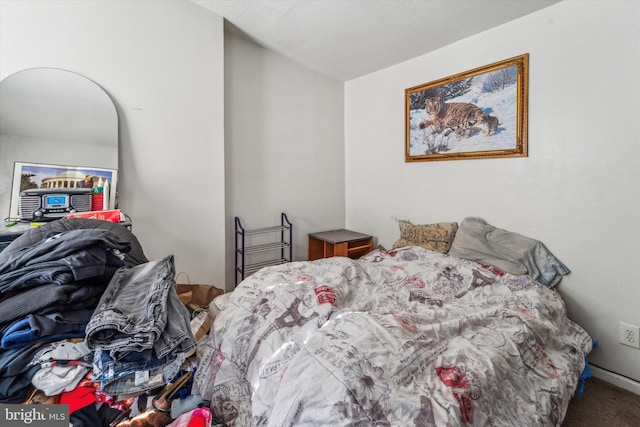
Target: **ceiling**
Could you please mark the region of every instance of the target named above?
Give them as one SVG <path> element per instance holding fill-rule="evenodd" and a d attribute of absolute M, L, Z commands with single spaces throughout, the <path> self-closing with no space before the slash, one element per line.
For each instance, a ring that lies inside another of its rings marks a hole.
<path fill-rule="evenodd" d="M 560 0 L 299 0 L 191 0 L 223 17 L 232 28 L 239 31 L 260 45 L 279 53 L 323 74 L 342 81 L 349 80 L 433 51 L 465 38 L 560 2 Z"/>

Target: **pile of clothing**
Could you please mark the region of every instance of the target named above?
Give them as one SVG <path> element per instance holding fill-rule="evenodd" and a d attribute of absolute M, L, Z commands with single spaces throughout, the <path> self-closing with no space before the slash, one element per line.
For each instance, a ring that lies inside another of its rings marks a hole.
<path fill-rule="evenodd" d="M 29 391 L 31 378 L 41 367 L 32 361 L 42 362 L 43 356 L 51 351 L 49 343 L 64 339 L 82 339 L 87 325 L 96 306 L 115 272 L 126 264 L 121 254 L 131 249 L 131 244 L 103 229 L 83 229 L 54 234 L 45 238 L 34 245 L 17 251 L 3 251 L 0 266 L 0 360 L 0 401 L 8 403 L 21 403 Z M 45 362 L 53 363 L 54 359 Z"/>
<path fill-rule="evenodd" d="M 40 240 L 22 236 L 0 253 L 0 403 L 41 403 L 69 405 L 71 426 L 140 426 L 217 425 L 209 410 L 209 403 L 202 400 L 193 386 L 192 377 L 197 368 L 196 343 L 191 323 L 192 312 L 181 301 L 176 290 L 173 254 L 155 261 L 147 261 L 134 235 L 124 226 L 101 228 L 104 221 L 82 219 L 82 228 L 74 228 L 69 221 L 81 220 L 61 219 L 62 226 L 44 224 Z"/>

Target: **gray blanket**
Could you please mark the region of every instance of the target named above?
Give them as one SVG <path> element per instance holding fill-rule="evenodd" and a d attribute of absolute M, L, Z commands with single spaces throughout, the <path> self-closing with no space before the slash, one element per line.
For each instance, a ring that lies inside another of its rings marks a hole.
<path fill-rule="evenodd" d="M 464 219 L 460 224 L 449 253 L 457 257 L 470 260 L 489 265 L 511 274 L 518 275 L 527 275 L 544 286 L 551 288 L 559 283 L 563 276 L 569 274 L 570 270 L 547 249 L 544 244 L 539 241 L 518 234 L 494 227 L 481 219 L 468 217 Z"/>

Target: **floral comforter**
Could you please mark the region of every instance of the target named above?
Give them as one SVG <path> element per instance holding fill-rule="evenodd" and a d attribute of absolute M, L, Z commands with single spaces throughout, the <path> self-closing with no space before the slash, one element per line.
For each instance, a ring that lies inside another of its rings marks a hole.
<path fill-rule="evenodd" d="M 408 247 L 386 252 L 375 251 L 359 260 L 337 257 L 309 262 L 295 262 L 263 269 L 243 281 L 230 296 L 226 306 L 213 323 L 208 349 L 203 352 L 195 382 L 204 398 L 209 399 L 216 416 L 230 426 L 456 426 L 460 425 L 523 426 L 559 426 L 585 366 L 585 357 L 592 349 L 592 340 L 584 330 L 567 318 L 563 301 L 557 293 L 534 282 L 527 276 L 514 276 L 491 267 L 416 247 Z"/>

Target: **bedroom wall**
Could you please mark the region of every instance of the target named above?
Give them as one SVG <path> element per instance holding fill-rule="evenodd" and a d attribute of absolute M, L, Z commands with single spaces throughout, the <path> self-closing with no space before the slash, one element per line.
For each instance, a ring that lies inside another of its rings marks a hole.
<path fill-rule="evenodd" d="M 640 3 L 623 1 L 566 1 L 425 55 L 345 83 L 346 227 L 378 236 L 379 242 L 389 248 L 399 236 L 397 219 L 408 219 L 416 223 L 460 221 L 467 216 L 480 216 L 493 225 L 539 239 L 573 271 L 559 286 L 570 317 L 585 328 L 599 344 L 589 357 L 596 374 L 640 393 L 640 351 L 618 343 L 618 322 L 640 325 L 640 271 L 636 268 L 640 260 L 640 166 L 640 151 L 635 124 L 639 116 L 640 80 Z M 530 53 L 529 100 L 529 154 L 528 158 L 404 163 L 404 89 L 525 53 Z"/>
<path fill-rule="evenodd" d="M 280 224 L 280 213 L 285 212 L 293 225 L 293 260 L 307 260 L 307 233 L 344 227 L 344 134 L 343 83 L 323 76 L 249 40 L 233 27 L 229 25 L 225 34 L 225 137 L 227 200 L 227 289 L 234 289 L 234 217 L 239 216 L 245 228 L 252 229 Z M 267 239 L 280 238 L 271 234 Z M 268 258 L 279 254 L 269 253 Z"/>
<path fill-rule="evenodd" d="M 120 145 L 119 206 L 133 220 L 133 229 L 151 260 L 171 253 L 175 255 L 176 270 L 187 273 L 192 283 L 212 283 L 224 288 L 225 264 L 224 88 L 223 76 L 224 39 L 222 18 L 190 2 L 124 1 L 46 1 L 32 2 L 3 0 L 0 4 L 0 79 L 20 70 L 35 67 L 52 67 L 70 70 L 88 77 L 104 88 L 114 100 L 118 110 Z"/>

